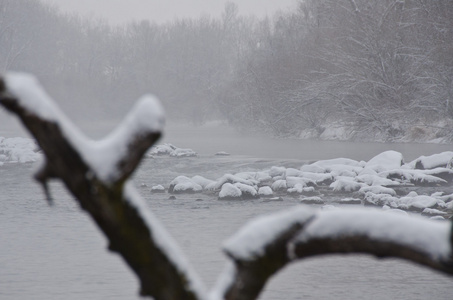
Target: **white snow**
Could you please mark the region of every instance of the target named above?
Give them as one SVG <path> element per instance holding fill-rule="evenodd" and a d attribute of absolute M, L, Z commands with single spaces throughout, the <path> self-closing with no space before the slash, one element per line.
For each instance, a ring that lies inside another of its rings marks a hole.
<path fill-rule="evenodd" d="M 258 195 L 257 189 L 256 189 L 252 186 L 241 183 L 237 182 L 239 183 L 235 183 L 234 186 L 238 188 L 241 192 L 243 196 L 247 195 L 248 196 L 254 197 Z"/>
<path fill-rule="evenodd" d="M 158 246 L 169 258 L 173 263 L 182 273 L 187 274 L 186 279 L 192 290 L 198 295 L 199 299 L 207 299 L 207 290 L 202 280 L 189 263 L 184 254 L 168 232 L 147 206 L 145 202 L 135 188 L 131 181 L 127 181 L 124 190 L 124 197 L 132 206 L 136 208 L 148 227 L 152 238 Z"/>
<path fill-rule="evenodd" d="M 311 186 L 310 187 L 306 187 L 300 183 L 298 183 L 292 188 L 290 188 L 286 191 L 289 193 L 295 193 L 299 194 L 306 193 L 313 193 L 315 190 L 315 188 Z"/>
<path fill-rule="evenodd" d="M 202 176 L 198 175 L 196 175 L 191 178 L 191 179 L 193 182 L 199 185 L 204 189 L 205 188 L 210 184 L 214 183 L 214 181 L 206 178 Z"/>
<path fill-rule="evenodd" d="M 214 191 L 220 189 L 226 183 L 241 183 L 247 185 L 253 186 L 258 184 L 258 181 L 254 180 L 250 180 L 244 179 L 239 176 L 234 175 L 230 174 L 225 174 L 225 175 L 221 177 L 214 182 L 207 185 L 206 188 L 208 190 L 212 190 Z"/>
<path fill-rule="evenodd" d="M 306 206 L 299 206 L 291 209 L 282 211 L 269 215 L 259 217 L 250 221 L 245 225 L 233 236 L 224 243 L 224 249 L 236 258 L 243 259 L 262 255 L 266 246 L 270 244 L 275 238 L 293 226 L 293 225 L 305 223 L 314 214 L 314 210 Z"/>
<path fill-rule="evenodd" d="M 151 189 L 151 192 L 164 192 L 165 190 L 164 186 L 160 185 L 155 185 L 157 186 L 153 186 Z"/>
<path fill-rule="evenodd" d="M 313 183 L 310 179 L 306 178 L 296 177 L 292 177 L 292 176 L 290 177 L 286 177 L 286 184 L 287 188 L 293 188 L 298 184 L 302 186 L 302 187 L 306 187 L 309 183 Z"/>
<path fill-rule="evenodd" d="M 175 157 L 192 157 L 197 156 L 197 153 L 195 152 L 191 149 L 185 148 L 187 149 L 180 148 L 176 148 L 170 155 L 170 156 Z"/>
<path fill-rule="evenodd" d="M 379 173 L 380 172 L 397 169 L 401 167 L 404 162 L 402 154 L 396 151 L 386 151 L 381 153 L 377 155 L 371 159 L 366 163 L 365 168 L 374 170 Z"/>
<path fill-rule="evenodd" d="M 357 209 L 345 209 L 343 210 L 325 211 L 318 213 L 315 219 L 307 225 L 298 238 L 298 242 L 305 242 L 314 238 L 333 238 L 351 235 L 362 235 L 367 236 L 373 239 L 395 243 L 411 247 L 421 252 L 425 253 L 434 259 L 446 259 L 451 255 L 450 240 L 451 222 L 433 222 L 425 218 L 414 216 L 406 216 L 398 214 L 391 214 L 377 210 Z"/>
<path fill-rule="evenodd" d="M 280 179 L 281 180 L 276 180 L 272 185 L 271 187 L 273 191 L 287 190 L 287 185 L 286 180 Z"/>
<path fill-rule="evenodd" d="M 51 121 L 58 121 L 61 113 L 51 100 L 49 96 L 41 86 L 36 78 L 30 74 L 11 72 L 7 72 L 4 78 L 7 90 L 13 95 L 19 99 L 21 104 L 34 113 L 44 119 Z"/>
<path fill-rule="evenodd" d="M 280 167 L 274 166 L 270 168 L 269 175 L 272 177 L 281 176 L 285 174 L 286 170 L 286 168 L 284 167 Z"/>
<path fill-rule="evenodd" d="M 104 139 L 97 141 L 90 140 L 73 124 L 51 99 L 40 85 L 34 76 L 27 74 L 10 72 L 5 75 L 5 81 L 8 91 L 12 94 L 17 97 L 20 104 L 43 119 L 58 123 L 61 129 L 71 145 L 79 152 L 84 160 L 91 168 L 100 179 L 109 182 L 117 178 L 118 174 L 117 166 L 119 162 L 126 154 L 128 150 L 128 146 L 136 136 L 148 132 L 158 132 L 162 131 L 165 121 L 163 108 L 157 99 L 150 95 L 142 96 L 133 107 L 122 123 Z"/>
<path fill-rule="evenodd" d="M 437 205 L 438 201 L 438 199 L 428 196 L 422 195 L 418 195 L 420 196 L 409 196 L 401 197 L 401 198 L 397 200 L 397 203 L 399 208 L 410 209 L 414 209 L 422 211 L 426 208 L 433 208 Z"/>
<path fill-rule="evenodd" d="M 197 193 L 202 192 L 203 188 L 203 187 L 192 180 L 192 179 L 185 176 L 179 176 L 177 177 L 171 181 L 170 185 L 169 192 L 176 193 Z"/>
<path fill-rule="evenodd" d="M 340 177 L 337 177 L 337 180 L 330 184 L 330 188 L 337 192 L 352 192 L 357 191 L 365 185 L 363 183 L 355 182 L 354 178 L 342 176 L 338 176 Z"/>
<path fill-rule="evenodd" d="M 232 261 L 227 261 L 226 265 L 224 269 L 218 278 L 214 286 L 209 293 L 209 295 L 208 299 L 211 300 L 224 300 L 224 296 L 227 290 L 233 283 L 236 276 L 236 268 Z"/>
<path fill-rule="evenodd" d="M 381 186 L 364 186 L 360 188 L 359 193 L 366 194 L 367 192 L 371 192 L 375 194 L 386 194 L 394 196 L 396 196 L 396 192 L 393 189 Z"/>
<path fill-rule="evenodd" d="M 422 167 L 426 169 L 432 169 L 438 167 L 445 167 L 452 161 L 453 157 L 453 151 L 447 151 L 438 154 L 434 154 L 429 156 L 421 156 L 415 160 L 409 163 L 414 168 L 415 168 L 417 163 Z"/>
<path fill-rule="evenodd" d="M 372 192 L 366 192 L 365 195 L 364 199 L 366 204 L 379 205 L 379 206 L 384 205 L 389 205 L 392 207 L 398 207 L 397 200 L 398 202 L 398 198 L 390 195 L 388 194 L 376 194 Z"/>
<path fill-rule="evenodd" d="M 171 144 L 167 143 L 163 144 L 161 144 L 153 146 L 148 153 L 148 155 L 153 156 L 167 156 L 180 158 L 183 157 L 194 157 L 198 155 L 196 152 L 191 149 L 187 148 L 179 148 Z"/>
<path fill-rule="evenodd" d="M 325 173 L 326 171 L 326 169 L 319 164 L 319 165 L 315 163 L 314 164 L 306 165 L 301 166 L 300 170 L 303 172 L 318 173 Z"/>
<path fill-rule="evenodd" d="M 307 179 L 315 183 L 320 183 L 333 180 L 333 175 L 330 173 L 321 173 L 305 172 L 301 172 L 299 175 L 299 176 Z"/>
<path fill-rule="evenodd" d="M 368 185 L 373 186 L 393 186 L 400 185 L 400 182 L 389 179 L 376 175 L 360 173 L 356 178 L 357 181 L 365 183 Z"/>
<path fill-rule="evenodd" d="M 272 196 L 273 194 L 273 190 L 268 186 L 264 186 L 259 188 L 258 193 L 261 196 L 266 196 L 264 197 Z"/>
<path fill-rule="evenodd" d="M 202 192 L 203 188 L 199 185 L 193 182 L 182 182 L 184 183 L 180 183 L 174 186 L 173 191 L 175 193 L 179 193 L 190 192 L 197 193 Z"/>
<path fill-rule="evenodd" d="M 219 199 L 238 198 L 240 198 L 242 195 L 242 191 L 236 186 L 230 183 L 224 183 L 222 187 L 220 192 L 219 193 Z"/>
<path fill-rule="evenodd" d="M 435 209 L 425 208 L 422 212 L 422 214 L 429 215 L 438 215 L 442 216 L 443 215 L 447 215 L 448 213 Z"/>
<path fill-rule="evenodd" d="M 322 160 L 318 161 L 312 164 L 313 165 L 321 168 L 326 166 L 341 165 L 357 167 L 361 167 L 361 163 L 355 160 L 346 158 L 334 158 L 336 159 Z"/>
<path fill-rule="evenodd" d="M 0 163 L 2 164 L 6 162 L 11 163 L 21 163 L 34 162 L 42 159 L 42 155 L 39 151 L 39 148 L 35 140 L 28 138 L 23 138 L 19 137 L 13 138 L 8 138 L 0 137 Z"/>
<path fill-rule="evenodd" d="M 214 154 L 217 156 L 229 156 L 231 155 L 227 152 L 223 151 L 220 151 Z"/>

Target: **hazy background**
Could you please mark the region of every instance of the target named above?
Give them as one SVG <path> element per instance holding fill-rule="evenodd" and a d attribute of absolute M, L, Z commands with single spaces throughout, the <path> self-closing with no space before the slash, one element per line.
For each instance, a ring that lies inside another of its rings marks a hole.
<path fill-rule="evenodd" d="M 30 72 L 36 75 L 49 93 L 70 116 L 87 127 L 118 122 L 143 93 L 153 93 L 163 102 L 170 123 L 184 123 L 199 126 L 216 122 L 233 126 L 240 132 L 259 132 L 278 137 L 403 142 L 453 142 L 453 0 L 436 1 L 424 0 L 355 0 L 243 1 L 234 2 L 212 1 L 182 1 L 178 3 L 167 1 L 66 1 L 0 0 L 0 72 L 15 70 Z"/>
<path fill-rule="evenodd" d="M 202 15 L 210 15 L 214 17 L 220 17 L 226 1 L 222 0 L 132 0 L 126 1 L 122 0 L 42 0 L 43 2 L 54 4 L 64 11 L 78 13 L 82 15 L 99 17 L 107 19 L 112 24 L 118 24 L 146 19 L 154 22 L 161 23 L 172 20 L 176 18 L 196 18 Z M 243 0 L 236 1 L 240 14 L 249 15 L 253 15 L 259 17 L 270 16 L 280 9 L 286 10 L 295 7 L 296 0 Z"/>

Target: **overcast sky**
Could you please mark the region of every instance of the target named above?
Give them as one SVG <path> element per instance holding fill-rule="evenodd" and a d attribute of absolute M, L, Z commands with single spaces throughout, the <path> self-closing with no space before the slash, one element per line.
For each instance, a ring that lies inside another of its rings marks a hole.
<path fill-rule="evenodd" d="M 133 20 L 139 20 L 146 19 L 161 23 L 175 18 L 192 17 L 199 17 L 200 15 L 207 14 L 214 16 L 220 16 L 225 4 L 226 0 L 40 0 L 42 1 L 55 4 L 63 10 L 69 12 L 77 12 L 84 15 L 101 17 L 108 20 L 113 24 L 119 24 Z M 247 15 L 253 14 L 259 16 L 270 15 L 279 10 L 287 10 L 295 6 L 296 0 L 238 0 L 233 2 L 237 3 L 240 14 Z"/>

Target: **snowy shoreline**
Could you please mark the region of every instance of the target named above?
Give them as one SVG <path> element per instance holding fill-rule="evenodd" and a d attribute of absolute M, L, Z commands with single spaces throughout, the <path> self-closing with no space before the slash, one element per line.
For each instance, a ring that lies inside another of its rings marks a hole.
<path fill-rule="evenodd" d="M 160 182 L 152 187 L 150 192 L 156 194 L 168 193 L 171 199 L 175 199 L 175 195 L 192 194 L 203 194 L 223 200 L 234 200 L 265 199 L 272 201 L 282 201 L 289 197 L 298 199 L 300 203 L 323 205 L 327 208 L 336 208 L 331 205 L 354 205 L 373 206 L 400 213 L 413 212 L 440 219 L 452 217 L 453 211 L 453 171 L 452 166 L 453 152 L 448 151 L 428 156 L 421 156 L 411 162 L 405 163 L 402 153 L 394 151 L 384 151 L 368 161 L 358 161 L 351 159 L 341 158 L 317 161 L 309 164 L 304 164 L 299 168 L 276 166 L 263 170 L 250 172 L 240 172 L 233 174 L 228 173 L 215 179 L 205 177 L 199 174 L 192 176 L 179 175 L 168 183 Z"/>
<path fill-rule="evenodd" d="M 282 201 L 286 197 L 297 198 L 300 203 L 321 205 L 333 209 L 332 204 L 373 206 L 402 213 L 414 212 L 438 218 L 450 218 L 453 214 L 453 171 L 452 167 L 453 151 L 448 151 L 428 156 L 422 156 L 405 164 L 403 155 L 396 151 L 385 151 L 366 161 L 360 161 L 344 158 L 321 160 L 308 164 L 302 164 L 299 169 L 276 165 L 270 168 L 254 172 L 240 172 L 233 174 L 227 173 L 215 179 L 205 178 L 202 174 L 190 177 L 180 174 L 170 182 L 154 182 L 150 192 L 169 195 L 202 193 L 223 200 L 267 199 L 271 201 Z M 35 141 L 29 138 L 0 138 L 0 166 L 6 163 L 24 163 L 40 161 L 43 157 Z M 146 157 L 153 159 L 160 159 L 160 157 L 169 157 L 173 159 L 197 158 L 199 154 L 191 149 L 179 148 L 171 144 L 161 144 L 151 148 Z M 222 156 L 228 153 L 221 152 Z M 213 160 L 217 153 L 212 155 Z"/>
<path fill-rule="evenodd" d="M 38 146 L 35 140 L 30 138 L 14 137 L 16 138 L 8 138 L 0 137 L 0 166 L 6 163 L 23 163 L 34 162 L 38 161 L 42 159 L 42 155 Z"/>

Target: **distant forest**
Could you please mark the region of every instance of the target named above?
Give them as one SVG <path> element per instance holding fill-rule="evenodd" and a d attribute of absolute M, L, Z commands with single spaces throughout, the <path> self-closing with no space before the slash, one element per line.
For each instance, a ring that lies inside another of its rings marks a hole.
<path fill-rule="evenodd" d="M 276 136 L 318 138 L 341 127 L 350 139 L 394 141 L 401 140 L 424 140 L 437 137 L 453 141 L 453 0 L 301 0 L 291 10 L 266 18 L 239 15 L 237 4 L 226 2 L 222 16 L 217 18 L 207 16 L 191 19 L 179 19 L 164 24 L 142 21 L 120 26 L 110 26 L 106 21 L 62 13 L 56 8 L 35 0 L 0 0 L 0 71 L 17 70 L 34 73 L 65 110 L 82 118 L 122 116 L 141 94 L 151 92 L 158 96 L 165 105 L 169 118 L 199 124 L 220 119 L 242 129 L 263 131 Z"/>

